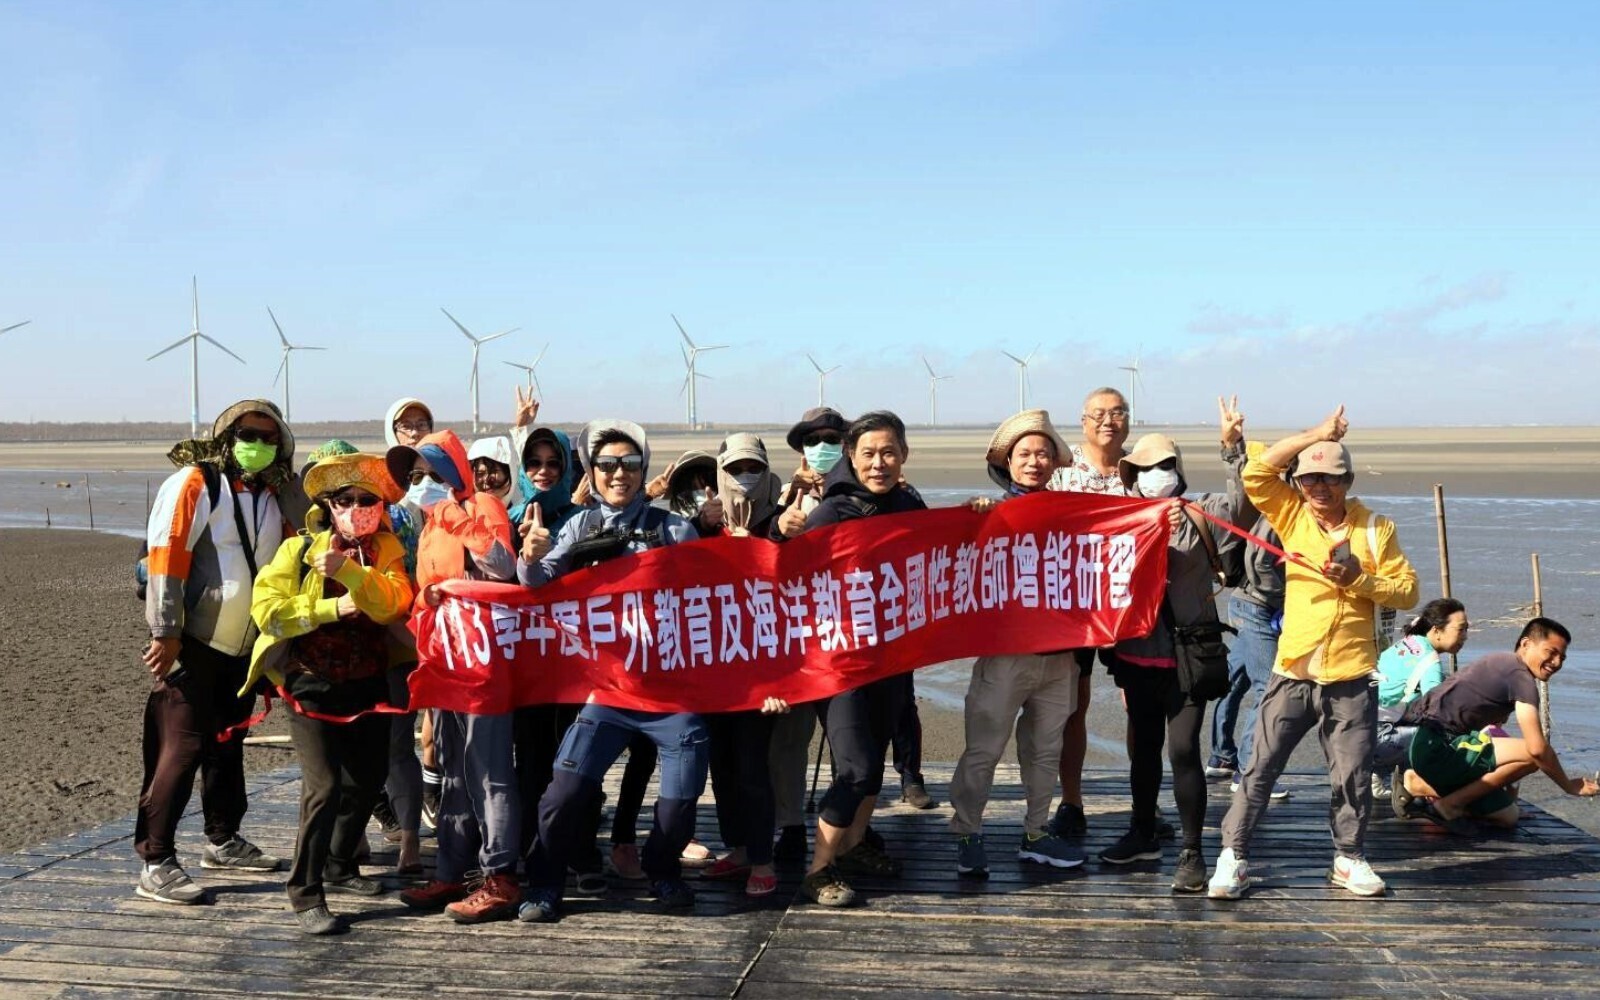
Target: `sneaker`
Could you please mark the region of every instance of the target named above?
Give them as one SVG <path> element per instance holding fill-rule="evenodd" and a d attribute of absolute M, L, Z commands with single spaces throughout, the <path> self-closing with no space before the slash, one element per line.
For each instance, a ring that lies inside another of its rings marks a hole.
<path fill-rule="evenodd" d="M 380 827 L 385 840 L 391 843 L 398 843 L 401 838 L 401 825 L 394 811 L 391 801 L 386 793 L 380 793 L 379 797 L 372 810 L 372 819 L 378 823 Z"/>
<path fill-rule="evenodd" d="M 449 882 L 435 879 L 422 886 L 410 889 L 401 893 L 399 899 L 408 907 L 419 910 L 437 909 L 466 898 L 471 891 L 465 882 Z"/>
<path fill-rule="evenodd" d="M 804 862 L 808 856 L 809 848 L 806 828 L 802 825 L 784 826 L 774 845 L 773 852 L 774 861 L 780 863 L 795 863 Z"/>
<path fill-rule="evenodd" d="M 358 874 L 342 880 L 325 880 L 323 884 L 326 891 L 369 897 L 376 897 L 381 896 L 388 890 L 381 882 Z"/>
<path fill-rule="evenodd" d="M 533 890 L 518 907 L 517 918 L 520 922 L 539 923 L 553 923 L 559 919 L 559 902 L 554 895 L 547 890 Z"/>
<path fill-rule="evenodd" d="M 1392 799 L 1391 790 L 1384 780 L 1383 776 L 1374 771 L 1370 777 L 1370 789 L 1372 798 L 1375 802 Z"/>
<path fill-rule="evenodd" d="M 1354 858 L 1340 855 L 1335 858 L 1327 876 L 1331 883 L 1342 887 L 1357 895 L 1367 897 L 1383 895 L 1386 890 L 1386 885 L 1382 878 L 1378 876 L 1364 858 Z"/>
<path fill-rule="evenodd" d="M 1099 857 L 1102 862 L 1119 865 L 1145 861 L 1159 861 L 1162 856 L 1162 850 L 1159 840 L 1152 836 L 1147 836 L 1130 829 L 1111 847 L 1099 853 Z"/>
<path fill-rule="evenodd" d="M 1276 783 L 1269 795 L 1269 801 L 1284 801 L 1290 797 L 1290 791 L 1280 783 Z M 1235 793 L 1239 792 L 1242 786 L 1242 776 L 1236 772 L 1229 786 L 1230 792 Z"/>
<path fill-rule="evenodd" d="M 1084 854 L 1060 838 L 1048 833 L 1042 833 L 1036 836 L 1030 835 L 1025 832 L 1018 853 L 1018 859 L 1058 868 L 1072 868 L 1083 864 L 1085 858 Z"/>
<path fill-rule="evenodd" d="M 1198 893 L 1206 890 L 1207 884 L 1206 866 L 1201 851 L 1186 848 L 1180 851 L 1176 864 L 1172 886 L 1173 892 Z"/>
<path fill-rule="evenodd" d="M 833 865 L 818 871 L 808 874 L 801 883 L 801 894 L 821 906 L 830 907 L 847 907 L 855 905 L 857 901 L 857 895 Z"/>
<path fill-rule="evenodd" d="M 589 897 L 598 897 L 603 896 L 609 891 L 610 885 L 606 877 L 601 872 L 575 872 L 574 891 L 578 895 Z"/>
<path fill-rule="evenodd" d="M 1158 840 L 1176 840 L 1176 831 L 1173 825 L 1167 820 L 1166 820 L 1158 808 L 1156 819 L 1155 833 Z"/>
<path fill-rule="evenodd" d="M 1085 836 L 1087 832 L 1086 816 L 1081 805 L 1070 803 L 1063 801 L 1058 807 L 1048 827 L 1049 832 L 1062 839 L 1076 839 Z"/>
<path fill-rule="evenodd" d="M 1224 848 L 1220 855 L 1216 868 L 1209 882 L 1208 894 L 1211 899 L 1237 899 L 1243 896 L 1250 886 L 1250 880 L 1247 860 L 1237 856 L 1231 848 Z"/>
<path fill-rule="evenodd" d="M 221 845 L 207 845 L 202 854 L 201 866 L 207 869 L 231 869 L 264 872 L 278 871 L 283 865 L 283 859 L 266 854 L 253 844 L 236 834 Z"/>
<path fill-rule="evenodd" d="M 302 933 L 312 936 L 326 936 L 340 933 L 345 929 L 345 925 L 329 911 L 324 903 L 305 910 L 295 911 L 294 915 L 298 926 Z"/>
<path fill-rule="evenodd" d="M 137 896 L 157 902 L 181 905 L 194 905 L 206 901 L 206 891 L 192 881 L 175 858 L 169 858 L 152 867 L 144 865 L 135 888 Z"/>
<path fill-rule="evenodd" d="M 640 861 L 640 853 L 637 844 L 618 844 L 612 846 L 610 852 L 610 860 L 612 868 L 618 878 L 627 881 L 643 881 L 646 877 Z"/>
<path fill-rule="evenodd" d="M 652 882 L 652 894 L 663 909 L 692 909 L 695 899 L 695 892 L 687 883 L 680 879 L 665 879 Z"/>
<path fill-rule="evenodd" d="M 1231 778 L 1237 769 L 1231 765 L 1226 766 L 1212 762 L 1204 768 L 1204 776 L 1209 781 L 1217 781 Z"/>
<path fill-rule="evenodd" d="M 907 782 L 902 788 L 900 801 L 918 809 L 931 809 L 937 806 L 938 802 L 930 796 L 922 782 Z"/>
<path fill-rule="evenodd" d="M 987 878 L 989 874 L 989 865 L 982 835 L 971 835 L 957 838 L 957 870 L 959 876 L 978 878 Z"/>
<path fill-rule="evenodd" d="M 863 842 L 873 850 L 880 853 L 887 853 L 887 843 L 883 836 L 869 824 L 865 829 L 863 836 Z"/>
<path fill-rule="evenodd" d="M 511 918 L 518 915 L 521 898 L 521 892 L 514 877 L 506 872 L 486 877 L 480 889 L 465 898 L 445 906 L 445 913 L 458 923 L 478 923 Z"/>
<path fill-rule="evenodd" d="M 874 848 L 864 840 L 855 847 L 836 858 L 834 866 L 840 875 L 882 878 L 895 878 L 901 874 L 901 865 L 897 860 Z"/>
<path fill-rule="evenodd" d="M 441 798 L 441 785 L 424 782 L 423 786 L 421 810 L 421 825 L 432 831 L 437 831 L 438 823 L 438 814 Z"/>

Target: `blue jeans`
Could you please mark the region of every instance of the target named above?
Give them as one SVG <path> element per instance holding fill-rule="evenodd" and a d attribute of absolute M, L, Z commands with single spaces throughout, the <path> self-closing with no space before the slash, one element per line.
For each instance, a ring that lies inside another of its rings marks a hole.
<path fill-rule="evenodd" d="M 1229 596 L 1229 623 L 1239 631 L 1229 652 L 1230 690 L 1217 704 L 1213 714 L 1212 747 L 1209 766 L 1230 767 L 1242 772 L 1249 763 L 1257 714 L 1276 658 L 1280 627 L 1275 624 L 1279 612 L 1237 596 Z M 1236 725 L 1242 720 L 1242 732 L 1235 735 Z M 1253 695 L 1247 708 L 1245 704 L 1247 695 Z"/>

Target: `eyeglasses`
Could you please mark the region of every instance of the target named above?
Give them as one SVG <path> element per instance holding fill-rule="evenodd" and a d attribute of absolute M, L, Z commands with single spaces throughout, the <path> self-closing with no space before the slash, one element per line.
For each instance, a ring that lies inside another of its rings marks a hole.
<path fill-rule="evenodd" d="M 354 507 L 369 508 L 377 505 L 382 502 L 380 498 L 371 494 L 339 494 L 328 498 L 329 505 L 336 509 L 348 509 Z"/>
<path fill-rule="evenodd" d="M 643 456 L 635 454 L 623 456 L 604 456 L 596 457 L 592 463 L 594 469 L 605 475 L 612 475 L 620 469 L 631 474 L 638 473 L 642 470 L 644 463 Z"/>
<path fill-rule="evenodd" d="M 1124 407 L 1086 411 L 1083 415 L 1084 420 L 1097 424 L 1106 423 L 1119 423 L 1124 422 L 1128 419 L 1130 411 Z"/>
<path fill-rule="evenodd" d="M 432 426 L 431 421 L 396 421 L 393 426 L 396 431 L 403 431 L 415 434 L 425 434 L 431 432 Z"/>
<path fill-rule="evenodd" d="M 444 483 L 444 480 L 438 475 L 431 471 L 426 471 L 414 470 L 408 474 L 408 479 L 411 485 L 418 485 L 429 479 L 437 483 Z"/>
<path fill-rule="evenodd" d="M 276 445 L 280 444 L 280 435 L 274 431 L 264 431 L 245 427 L 236 429 L 233 434 L 236 440 L 245 443 L 261 443 Z"/>
<path fill-rule="evenodd" d="M 1303 486 L 1332 485 L 1342 484 L 1345 476 L 1331 473 L 1307 473 L 1296 477 L 1297 481 Z"/>
<path fill-rule="evenodd" d="M 496 465 L 491 466 L 487 465 L 481 465 L 473 469 L 475 476 L 487 479 L 509 479 L 509 470 L 502 466 Z"/>
<path fill-rule="evenodd" d="M 842 439 L 838 432 L 818 432 L 805 435 L 802 440 L 803 445 L 807 447 L 814 447 L 821 444 L 842 444 Z"/>

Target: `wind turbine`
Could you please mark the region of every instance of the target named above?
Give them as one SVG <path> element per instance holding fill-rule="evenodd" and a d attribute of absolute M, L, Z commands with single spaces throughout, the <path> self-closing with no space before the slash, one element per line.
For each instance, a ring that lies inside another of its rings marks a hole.
<path fill-rule="evenodd" d="M 808 352 L 806 356 L 818 374 L 818 407 L 825 407 L 825 381 L 828 374 L 838 370 L 840 366 L 836 365 L 824 370 Z"/>
<path fill-rule="evenodd" d="M 32 320 L 26 320 L 0 329 L 0 335 L 20 328 L 29 324 Z"/>
<path fill-rule="evenodd" d="M 293 345 L 288 341 L 271 309 L 266 308 L 280 338 L 281 344 L 282 358 L 278 372 L 275 376 L 273 385 L 276 385 L 279 377 L 283 378 L 284 390 L 284 416 L 286 421 L 292 421 L 292 414 L 290 404 L 290 384 L 289 361 L 291 352 L 298 350 L 325 350 L 325 348 L 305 345 Z"/>
<path fill-rule="evenodd" d="M 243 364 L 245 360 L 200 330 L 198 307 L 197 279 L 192 277 L 193 309 L 193 327 L 191 333 L 177 342 L 151 356 L 147 360 L 152 360 L 187 343 L 191 346 L 191 437 L 199 437 L 199 387 L 198 364 L 198 342 L 203 339 Z"/>
<path fill-rule="evenodd" d="M 531 390 L 535 390 L 542 396 L 542 388 L 537 381 L 536 370 L 537 366 L 545 355 L 548 349 L 548 342 L 540 351 L 532 363 L 527 365 L 506 361 L 502 363 L 525 372 L 527 379 L 527 387 Z"/>
<path fill-rule="evenodd" d="M 485 344 L 514 332 L 520 328 L 512 328 L 480 338 L 471 333 L 464 325 L 441 306 L 441 310 L 473 345 L 472 371 L 469 386 L 471 392 L 473 433 L 478 434 L 480 430 L 479 413 L 479 354 L 481 347 Z"/>
<path fill-rule="evenodd" d="M 1135 416 L 1138 412 L 1137 407 L 1137 388 L 1142 382 L 1140 374 L 1140 357 L 1142 353 L 1142 345 L 1132 364 L 1127 366 L 1119 366 L 1119 370 L 1129 372 L 1129 393 L 1128 402 L 1130 413 L 1129 421 L 1130 427 L 1135 421 Z"/>
<path fill-rule="evenodd" d="M 1006 350 L 1001 352 L 1018 365 L 1019 390 L 1019 405 L 1018 412 L 1026 411 L 1027 407 L 1027 370 L 1029 365 L 1038 351 L 1038 345 L 1024 358 L 1020 358 Z"/>
<path fill-rule="evenodd" d="M 690 431 L 699 428 L 697 408 L 697 377 L 707 377 L 696 372 L 697 357 L 701 353 L 724 348 L 728 345 L 710 345 L 702 347 L 696 345 L 689 336 L 676 316 L 671 316 L 687 348 L 680 347 L 686 366 L 686 376 L 683 390 L 687 398 L 687 418 Z"/>
<path fill-rule="evenodd" d="M 935 373 L 927 359 L 924 355 L 922 359 L 929 376 L 930 408 L 930 427 L 935 427 L 937 423 L 936 394 L 938 382 L 950 379 L 954 376 L 940 376 Z"/>

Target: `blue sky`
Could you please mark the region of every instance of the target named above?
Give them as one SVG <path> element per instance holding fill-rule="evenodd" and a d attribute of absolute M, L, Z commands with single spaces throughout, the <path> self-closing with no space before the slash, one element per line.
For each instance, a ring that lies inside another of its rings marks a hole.
<path fill-rule="evenodd" d="M 673 312 L 700 342 L 732 345 L 703 357 L 700 417 L 724 426 L 790 420 L 816 397 L 807 351 L 829 366 L 828 401 L 849 412 L 887 405 L 917 423 L 928 418 L 925 354 L 941 373 L 940 421 L 993 422 L 1017 407 L 1015 368 L 1000 352 L 1034 349 L 1030 402 L 1070 416 L 1090 386 L 1127 380 L 1117 367 L 1141 358 L 1147 421 L 1213 420 L 1215 393 L 1236 390 L 1256 426 L 1310 423 L 1342 400 L 1356 423 L 1597 423 L 1600 331 L 1594 248 L 1600 227 L 1600 74 L 1593 9 L 1583 4 L 990 3 L 631 4 L 0 4 L 0 41 L 8 98 L 0 104 L 0 324 L 34 322 L 0 338 L 0 420 L 186 419 L 189 369 L 182 353 L 144 359 L 189 331 L 189 276 L 199 279 L 202 327 L 250 363 L 202 352 L 202 417 L 243 396 L 269 394 L 279 357 L 268 305 L 294 341 L 330 348 L 292 361 L 297 418 L 377 417 L 401 393 L 428 398 L 443 418 L 465 419 L 470 346 L 438 311 L 442 305 L 480 333 L 522 327 L 483 351 L 485 416 L 508 413 L 516 370 L 550 342 L 540 373 L 549 418 L 684 419 Z"/>

